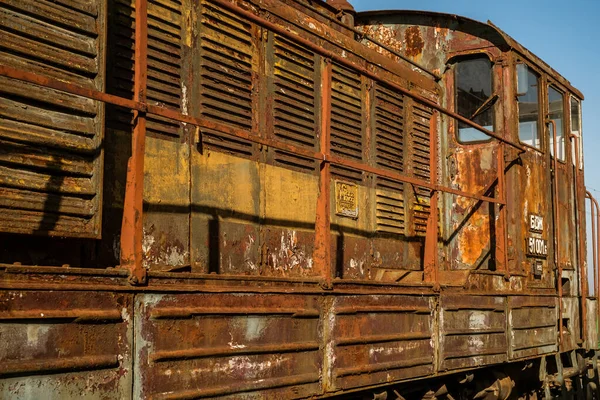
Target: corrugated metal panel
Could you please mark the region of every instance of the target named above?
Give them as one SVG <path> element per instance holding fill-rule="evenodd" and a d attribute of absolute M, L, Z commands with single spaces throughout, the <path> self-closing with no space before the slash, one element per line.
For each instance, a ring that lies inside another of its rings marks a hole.
<path fill-rule="evenodd" d="M 328 322 L 331 326 L 333 339 L 332 376 L 335 389 L 341 389 L 357 387 L 428 375 L 434 371 L 433 322 L 432 298 L 416 296 L 341 296 L 336 298 Z"/>
<path fill-rule="evenodd" d="M 315 106 L 316 61 L 318 60 L 313 52 L 278 35 L 274 35 L 274 41 L 273 102 L 274 136 L 296 145 L 316 150 L 319 115 Z M 280 151 L 275 151 L 275 163 L 296 169 L 310 171 L 316 170 L 316 161 Z"/>
<path fill-rule="evenodd" d="M 557 350 L 557 343 L 558 329 L 557 324 L 558 316 L 556 304 L 556 299 L 552 297 L 522 297 L 509 297 L 509 330 L 511 358 L 519 358 L 543 354 Z"/>
<path fill-rule="evenodd" d="M 332 67 L 331 132 L 331 154 L 357 161 L 362 161 L 364 148 L 363 143 L 363 94 L 361 78 L 360 74 L 356 73 L 334 63 Z M 352 180 L 362 180 L 362 173 L 337 166 L 331 166 L 332 175 Z"/>
<path fill-rule="evenodd" d="M 148 83 L 147 98 L 149 103 L 181 110 L 183 98 L 182 87 L 182 2 L 177 0 L 148 0 Z M 110 48 L 107 92 L 127 98 L 133 98 L 135 5 L 135 0 L 109 0 L 109 48 Z M 147 115 L 147 130 L 149 135 L 165 138 L 178 138 L 181 134 L 181 124 L 158 116 Z M 133 113 L 123 108 L 109 106 L 107 123 L 109 127 L 131 131 Z"/>
<path fill-rule="evenodd" d="M 131 295 L 98 292 L 32 291 L 1 291 L 0 299 L 0 399 L 53 399 L 74 398 L 97 399 L 115 398 L 126 399 L 131 398 L 132 377 L 131 370 L 132 354 L 131 349 L 133 325 L 130 320 L 133 312 Z"/>
<path fill-rule="evenodd" d="M 76 96 L 2 77 L 0 81 L 0 231 L 71 237 L 99 237 L 102 166 L 102 144 L 104 107 L 101 103 Z M 5 0 L 0 5 L 0 58 L 2 64 L 98 90 L 104 90 L 105 7 L 102 1 L 77 2 L 73 1 L 54 2 L 43 0 Z"/>
<path fill-rule="evenodd" d="M 137 335 L 136 366 L 134 394 L 138 398 L 169 399 L 182 399 L 227 396 L 258 396 L 262 398 L 303 398 L 321 392 L 320 373 L 322 362 L 322 351 L 319 345 L 321 332 L 319 328 L 320 305 L 316 296 L 239 294 L 200 294 L 166 295 L 149 294 L 136 296 L 136 319 Z"/>
<path fill-rule="evenodd" d="M 200 110 L 202 117 L 248 131 L 252 131 L 253 93 L 253 66 L 256 62 L 257 50 L 254 41 L 254 25 L 220 8 L 209 1 L 203 1 L 201 5 L 199 46 L 200 64 L 196 78 L 200 83 Z M 247 141 L 228 137 L 211 131 L 205 131 L 204 143 L 207 147 L 243 156 L 252 156 L 256 146 Z"/>
<path fill-rule="evenodd" d="M 506 362 L 508 358 L 507 354 L 508 350 L 506 328 L 505 298 L 501 297 L 449 295 L 441 296 L 440 335 L 440 370 L 449 370 L 487 365 Z"/>

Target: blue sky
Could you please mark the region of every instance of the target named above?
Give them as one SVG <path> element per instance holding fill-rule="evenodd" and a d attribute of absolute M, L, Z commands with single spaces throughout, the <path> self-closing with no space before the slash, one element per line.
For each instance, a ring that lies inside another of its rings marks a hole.
<path fill-rule="evenodd" d="M 600 120 L 600 33 L 598 29 L 600 25 L 600 0 L 572 0 L 568 1 L 546 0 L 509 0 L 499 1 L 447 0 L 394 1 L 390 0 L 349 0 L 357 11 L 401 9 L 411 9 L 441 12 L 456 14 L 484 22 L 489 20 L 550 65 L 584 94 L 583 111 L 583 136 L 586 185 L 595 198 L 600 199 Z"/>

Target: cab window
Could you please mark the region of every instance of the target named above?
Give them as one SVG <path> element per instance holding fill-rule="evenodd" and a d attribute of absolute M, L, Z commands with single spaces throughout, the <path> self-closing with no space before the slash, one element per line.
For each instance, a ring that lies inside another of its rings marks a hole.
<path fill-rule="evenodd" d="M 554 121 L 556 126 L 557 150 L 557 156 L 558 160 L 563 161 L 565 160 L 565 141 L 563 117 L 564 111 L 563 94 L 551 86 L 548 89 L 548 119 Z M 550 153 L 554 158 L 554 138 L 553 125 L 549 124 L 548 132 L 549 132 Z"/>
<path fill-rule="evenodd" d="M 498 96 L 494 96 L 492 92 L 492 64 L 490 60 L 484 56 L 473 57 L 462 60 L 457 63 L 455 68 L 456 108 L 458 114 L 480 125 L 489 130 L 494 131 L 494 120 L 493 105 Z M 491 139 L 489 136 L 463 122 L 458 121 L 458 140 L 463 143 L 479 142 Z"/>
<path fill-rule="evenodd" d="M 538 123 L 539 119 L 539 76 L 524 64 L 517 65 L 518 95 L 518 106 L 519 124 L 518 128 L 520 141 L 525 144 L 541 150 L 541 143 Z"/>

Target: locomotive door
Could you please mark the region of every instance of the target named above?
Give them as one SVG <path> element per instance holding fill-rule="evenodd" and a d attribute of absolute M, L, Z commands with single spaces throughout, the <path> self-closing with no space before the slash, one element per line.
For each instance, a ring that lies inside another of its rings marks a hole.
<path fill-rule="evenodd" d="M 452 270 L 495 270 L 495 232 L 497 220 L 497 208 L 494 204 L 462 196 L 446 195 L 446 203 L 444 241 L 448 246 L 447 267 Z M 454 121 L 450 126 L 450 134 L 446 136 L 448 153 L 447 158 L 447 174 L 448 184 L 452 187 L 465 192 L 495 197 L 496 185 L 498 141 L 460 121 Z M 496 117 L 501 103 L 497 101 L 502 89 L 501 80 L 496 77 L 501 76 L 502 66 L 493 64 L 485 54 L 460 58 L 454 65 L 452 78 L 448 84 L 454 88 L 450 91 L 456 112 L 491 131 L 497 131 L 502 119 Z"/>
<path fill-rule="evenodd" d="M 552 271 L 554 246 L 552 241 L 554 228 L 551 159 L 549 152 L 549 142 L 545 126 L 545 119 L 547 112 L 544 99 L 545 93 L 542 76 L 533 69 L 523 64 L 517 64 L 517 73 L 516 98 L 518 119 L 517 124 L 517 134 L 520 143 L 526 150 L 518 155 L 508 168 L 507 177 L 507 192 L 509 220 L 513 222 L 509 225 L 508 238 L 508 255 L 510 274 L 528 277 L 529 287 L 554 288 L 555 282 Z"/>

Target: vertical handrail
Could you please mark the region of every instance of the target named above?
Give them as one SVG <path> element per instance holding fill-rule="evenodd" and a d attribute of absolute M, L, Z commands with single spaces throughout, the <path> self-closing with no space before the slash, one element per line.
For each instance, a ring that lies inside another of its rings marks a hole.
<path fill-rule="evenodd" d="M 321 79 L 321 96 L 322 100 L 321 113 L 321 126 L 320 147 L 324 157 L 320 164 L 319 189 L 316 212 L 315 225 L 315 240 L 313 257 L 316 269 L 322 274 L 324 274 L 326 288 L 332 288 L 333 272 L 331 269 L 331 250 L 330 201 L 331 167 L 329 159 L 330 153 L 330 125 L 331 103 L 331 88 L 332 66 L 331 60 L 325 59 L 324 70 Z"/>
<path fill-rule="evenodd" d="M 587 273 L 583 259 L 581 244 L 578 247 L 577 255 L 580 278 L 580 289 L 581 329 L 582 339 L 587 342 L 587 315 L 586 300 L 588 296 L 588 288 Z M 570 134 L 569 138 L 573 141 L 575 149 L 575 158 L 574 179 L 575 191 L 576 195 L 574 197 L 575 207 L 578 223 L 578 234 L 581 238 L 581 231 L 579 227 L 582 225 L 582 220 L 578 202 L 579 186 L 578 166 L 579 164 L 579 139 L 577 135 Z"/>
<path fill-rule="evenodd" d="M 592 256 L 594 275 L 594 287 L 595 295 L 598 296 L 598 294 L 596 291 L 596 287 L 598 278 L 596 272 L 598 263 L 597 259 L 598 253 L 597 255 L 596 237 L 597 233 L 596 228 L 597 230 L 596 223 L 596 208 L 593 199 L 593 197 L 589 191 L 586 191 L 586 196 L 590 201 L 591 221 L 592 243 Z"/>
<path fill-rule="evenodd" d="M 435 290 L 439 289 L 439 276 L 438 272 L 439 268 L 438 251 L 438 194 L 438 190 L 432 190 L 430 201 L 430 212 L 427 223 L 425 242 L 424 259 L 424 280 L 433 284 Z M 437 135 L 437 124 L 438 112 L 434 111 L 430 118 L 430 178 L 432 183 L 437 183 L 438 161 L 437 144 L 438 140 Z"/>
<path fill-rule="evenodd" d="M 592 249 L 594 266 L 595 290 L 595 295 L 598 300 L 596 304 L 600 304 L 600 267 L 598 264 L 600 254 L 598 252 L 600 249 L 600 232 L 598 231 L 600 228 L 600 207 L 597 201 L 588 190 L 585 195 L 590 199 L 591 204 L 592 222 Z M 597 306 L 597 320 L 600 320 L 600 307 Z"/>
<path fill-rule="evenodd" d="M 554 252 L 555 262 L 558 272 L 558 277 L 557 281 L 559 302 L 559 346 L 563 346 L 563 325 L 562 318 L 563 310 L 562 299 L 563 295 L 562 278 L 562 266 L 559 259 L 560 255 L 560 228 L 558 225 L 559 218 L 558 201 L 558 185 L 557 176 L 558 172 L 557 151 L 557 134 L 556 123 L 553 119 L 548 119 L 548 123 L 552 124 L 553 132 L 553 155 L 552 159 L 553 167 L 553 184 L 554 200 L 553 205 L 554 223 L 553 223 L 555 232 L 554 239 Z"/>
<path fill-rule="evenodd" d="M 138 110 L 134 110 L 134 128 L 132 138 L 132 153 L 128 161 L 125 196 L 122 222 L 120 250 L 121 267 L 129 269 L 130 273 L 129 280 L 131 284 L 143 284 L 146 280 L 146 271 L 142 262 L 143 254 L 142 250 L 143 230 L 143 195 L 144 161 L 146 130 L 146 112 Z M 147 43 L 148 39 L 147 12 L 147 0 L 135 0 L 135 44 L 134 89 L 133 100 L 137 102 L 146 102 L 147 83 Z"/>
<path fill-rule="evenodd" d="M 600 206 L 597 201 L 593 196 L 592 198 L 594 204 L 596 208 L 596 241 L 595 246 L 597 261 L 598 263 L 595 270 L 596 274 L 596 295 L 599 300 L 600 298 L 599 294 L 600 292 L 600 233 Z M 600 320 L 600 307 L 597 305 L 597 320 Z"/>
<path fill-rule="evenodd" d="M 506 190 L 504 170 L 504 144 L 500 141 L 497 154 L 497 169 L 498 191 L 498 195 L 504 203 L 499 205 L 499 214 L 497 231 L 496 236 L 498 241 L 496 244 L 496 252 L 495 257 L 497 263 L 500 259 L 506 281 L 510 278 L 510 272 L 508 267 L 507 240 L 507 234 L 506 215 L 507 211 L 506 204 Z"/>

